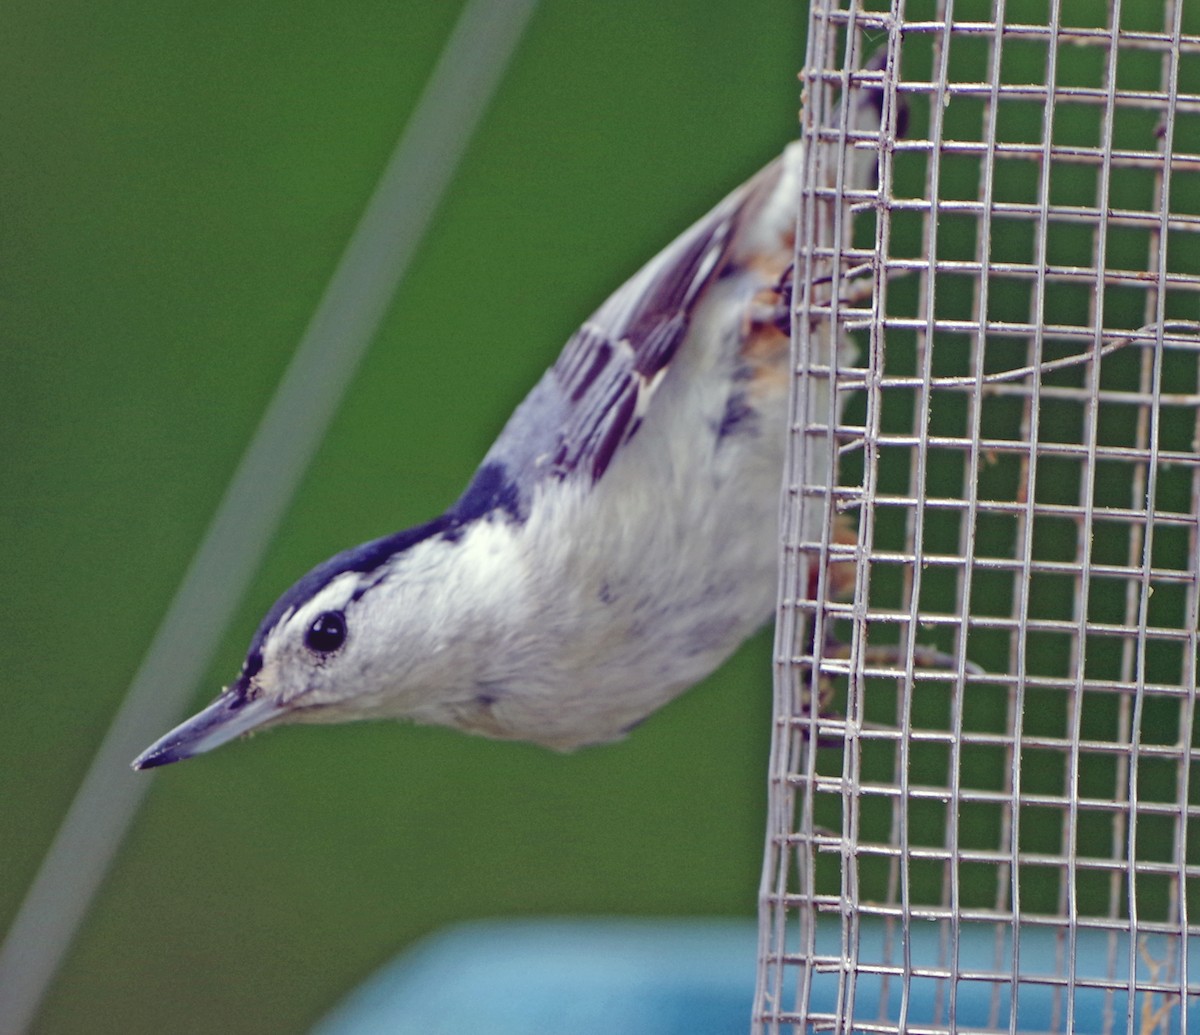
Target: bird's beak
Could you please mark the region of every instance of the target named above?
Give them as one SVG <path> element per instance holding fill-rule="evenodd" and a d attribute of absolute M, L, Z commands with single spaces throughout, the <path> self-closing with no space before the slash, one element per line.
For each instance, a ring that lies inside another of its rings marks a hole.
<path fill-rule="evenodd" d="M 210 705 L 172 730 L 149 747 L 133 761 L 132 767 L 137 770 L 148 769 L 183 760 L 211 750 L 243 734 L 266 725 L 286 712 L 287 708 L 263 698 L 248 700 L 236 687 L 224 692 Z"/>

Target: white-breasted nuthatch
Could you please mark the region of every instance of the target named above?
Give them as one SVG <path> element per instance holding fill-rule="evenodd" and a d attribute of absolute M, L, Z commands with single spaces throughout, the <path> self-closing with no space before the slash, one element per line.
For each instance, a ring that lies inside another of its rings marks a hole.
<path fill-rule="evenodd" d="M 659 707 L 710 673 L 772 616 L 776 596 L 779 498 L 787 437 L 789 285 L 803 147 L 797 143 L 715 207 L 620 288 L 568 342 L 558 359 L 512 416 L 458 502 L 432 522 L 349 549 L 311 570 L 273 605 L 253 637 L 240 675 L 213 703 L 153 744 L 133 764 L 143 770 L 210 750 L 248 731 L 291 722 L 338 722 L 367 718 L 401 718 L 566 750 L 619 738 Z"/>

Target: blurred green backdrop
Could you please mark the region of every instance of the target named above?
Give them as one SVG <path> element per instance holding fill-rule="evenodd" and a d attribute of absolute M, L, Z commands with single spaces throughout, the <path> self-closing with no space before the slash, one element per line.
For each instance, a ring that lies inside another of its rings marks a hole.
<path fill-rule="evenodd" d="M 458 13 L 459 3 L 168 3 L 11 0 L 0 12 L 0 339 L 4 360 L 0 391 L 4 721 L 0 725 L 0 926 L 7 928 L 244 448 Z M 285 730 L 151 776 L 153 790 L 39 1016 L 36 1032 L 296 1032 L 316 1019 L 373 968 L 424 933 L 463 917 L 560 913 L 753 914 L 761 854 L 769 707 L 768 649 L 762 636 L 712 680 L 647 723 L 623 744 L 569 756 L 396 725 Z M 545 0 L 245 605 L 196 705 L 233 675 L 260 614 L 299 573 L 342 547 L 430 517 L 454 498 L 506 416 L 577 324 L 641 262 L 775 152 L 794 131 L 805 5 L 778 0 L 571 3 Z"/>

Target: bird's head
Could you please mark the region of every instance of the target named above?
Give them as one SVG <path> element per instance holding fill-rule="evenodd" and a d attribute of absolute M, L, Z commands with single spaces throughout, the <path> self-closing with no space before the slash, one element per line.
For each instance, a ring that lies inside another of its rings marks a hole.
<path fill-rule="evenodd" d="M 240 675 L 210 705 L 162 737 L 132 763 L 137 770 L 156 767 L 204 753 L 252 730 L 296 722 L 332 723 L 372 717 L 406 717 L 421 721 L 439 721 L 439 706 L 452 706 L 457 692 L 452 676 L 454 648 L 463 637 L 450 616 L 463 610 L 445 605 L 454 590 L 464 529 L 447 519 L 441 520 L 348 550 L 312 570 L 280 597 L 262 621 L 251 642 Z"/>

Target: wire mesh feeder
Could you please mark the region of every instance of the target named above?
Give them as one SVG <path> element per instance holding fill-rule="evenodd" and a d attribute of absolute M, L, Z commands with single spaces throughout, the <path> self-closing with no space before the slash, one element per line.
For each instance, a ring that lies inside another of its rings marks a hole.
<path fill-rule="evenodd" d="M 813 0 L 802 127 L 809 148 L 795 286 L 797 381 L 784 531 L 769 832 L 763 882 L 756 1031 L 1200 1031 L 1200 722 L 1196 719 L 1197 625 L 1200 612 L 1200 1 Z M 883 91 L 883 128 L 870 139 L 838 116 L 837 95 L 872 82 Z M 877 158 L 878 188 L 853 189 L 846 155 Z M 877 272 L 874 291 L 829 291 L 829 283 L 863 269 Z M 901 101 L 912 114 L 907 137 L 895 138 Z M 887 61 L 872 71 L 862 58 L 882 47 Z"/>

